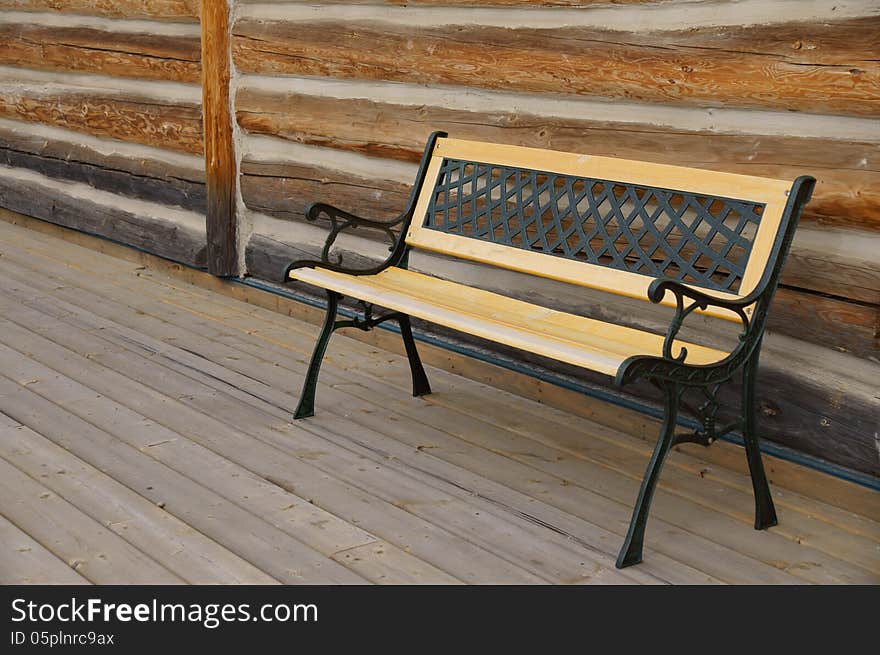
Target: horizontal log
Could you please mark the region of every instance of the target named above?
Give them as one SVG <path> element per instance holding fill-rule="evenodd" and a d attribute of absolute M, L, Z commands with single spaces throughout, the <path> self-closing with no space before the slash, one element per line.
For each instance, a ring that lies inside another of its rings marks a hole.
<path fill-rule="evenodd" d="M 200 43 L 197 37 L 115 32 L 83 27 L 43 27 L 36 25 L 6 24 L 0 26 L 0 64 L 42 69 L 96 73 L 137 78 L 190 82 L 198 82 L 200 78 Z"/>
<path fill-rule="evenodd" d="M 880 43 L 876 38 L 880 17 L 820 23 L 701 28 L 676 32 L 616 32 L 589 28 L 531 29 L 461 26 L 419 27 L 377 22 L 239 20 L 233 27 L 235 64 L 241 73 L 284 74 L 409 82 L 421 84 L 449 84 L 544 93 L 564 93 L 705 106 L 734 106 L 873 116 L 880 115 Z"/>
<path fill-rule="evenodd" d="M 372 156 L 418 162 L 428 135 L 438 128 L 460 138 L 673 164 L 786 179 L 809 173 L 817 178 L 817 187 L 803 219 L 831 225 L 880 231 L 880 143 L 743 134 L 726 134 L 669 128 L 655 125 L 569 119 L 536 115 L 515 111 L 474 112 L 435 106 L 413 106 L 376 102 L 367 99 L 322 97 L 295 93 L 280 93 L 244 88 L 237 93 L 236 106 L 239 125 L 252 133 L 276 136 L 296 142 L 358 152 Z"/>
<path fill-rule="evenodd" d="M 62 91 L 15 87 L 6 88 L 0 83 L 0 117 L 15 119 L 61 127 L 101 137 L 106 137 L 168 149 L 200 154 L 203 150 L 201 109 L 198 103 L 163 101 L 151 96 L 142 96 L 132 93 L 98 89 Z"/>
<path fill-rule="evenodd" d="M 806 376 L 798 363 L 804 349 L 816 349 L 795 340 L 781 340 L 768 333 L 764 348 L 757 392 L 757 403 L 759 410 L 759 430 L 761 437 L 854 469 L 876 475 L 880 473 L 873 437 L 880 402 L 867 400 L 856 382 L 828 384 L 827 380 L 847 377 L 838 353 L 832 353 L 814 363 L 816 369 L 825 369 L 826 375 Z M 462 343 L 496 355 L 581 382 L 590 387 L 650 404 L 657 394 L 649 385 L 637 384 L 622 390 L 613 386 L 607 377 L 503 347 L 464 335 L 418 322 L 418 326 L 453 343 Z M 288 241 L 256 231 L 247 244 L 246 258 L 250 275 L 277 282 L 279 273 L 293 259 L 314 256 L 316 248 L 299 242 L 294 233 Z M 734 384 L 721 389 L 719 398 L 724 405 L 739 407 L 739 388 Z M 519 291 L 528 299 L 528 291 L 524 288 Z M 308 290 L 301 285 L 297 285 L 297 292 Z M 648 312 L 656 308 L 646 305 Z"/>
<path fill-rule="evenodd" d="M 113 196 L 99 192 L 85 194 L 73 191 L 73 185 L 61 186 L 44 182 L 37 176 L 10 176 L 0 169 L 0 207 L 15 212 L 131 245 L 169 259 L 200 268 L 206 267 L 204 228 L 199 229 L 191 223 L 183 223 L 168 217 L 173 216 L 175 211 L 170 209 L 164 214 L 161 206 L 155 206 L 156 212 L 147 212 L 136 200 L 134 207 L 128 207 Z"/>
<path fill-rule="evenodd" d="M 405 209 L 411 186 L 391 181 L 367 179 L 342 172 L 298 164 L 283 164 L 243 161 L 241 165 L 241 193 L 246 206 L 252 210 L 286 220 L 303 220 L 306 204 L 320 200 L 333 203 L 378 220 L 389 220 L 399 215 Z"/>
<path fill-rule="evenodd" d="M 200 168 L 185 167 L 160 160 L 101 152 L 82 144 L 62 141 L 52 141 L 45 138 L 0 126 L 0 164 L 13 167 L 26 168 L 50 177 L 89 184 L 95 188 L 123 195 L 204 213 L 206 208 L 204 171 Z"/>
<path fill-rule="evenodd" d="M 78 14 L 134 19 L 148 18 L 158 20 L 182 21 L 187 19 L 197 21 L 199 13 L 199 0 L 0 0 L 0 8 L 13 10 L 66 12 Z"/>

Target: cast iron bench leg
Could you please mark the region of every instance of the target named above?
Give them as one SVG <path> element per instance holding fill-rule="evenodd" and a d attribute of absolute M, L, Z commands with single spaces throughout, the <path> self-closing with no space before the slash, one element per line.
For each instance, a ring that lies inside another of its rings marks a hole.
<path fill-rule="evenodd" d="M 678 384 L 670 382 L 664 385 L 665 403 L 664 420 L 657 443 L 643 479 L 628 531 L 616 563 L 616 568 L 624 568 L 641 562 L 644 536 L 652 498 L 665 459 L 674 442 L 678 406 L 681 394 Z"/>
<path fill-rule="evenodd" d="M 294 414 L 294 420 L 313 416 L 316 387 L 321 365 L 326 349 L 335 327 L 335 320 L 340 296 L 337 292 L 327 291 L 327 311 L 322 329 L 311 358 L 299 403 Z"/>
<path fill-rule="evenodd" d="M 412 378 L 413 392 L 413 396 L 419 396 L 426 395 L 431 393 L 431 389 L 418 352 L 413 336 L 411 326 L 411 321 L 409 315 L 401 314 L 398 319 L 399 324 L 410 366 Z"/>
<path fill-rule="evenodd" d="M 761 530 L 777 525 L 778 521 L 762 460 L 756 429 L 755 410 L 755 385 L 757 373 L 760 343 L 744 367 L 743 376 L 742 402 L 743 420 L 743 437 L 750 471 L 754 494 L 756 511 L 755 516 L 755 530 Z"/>

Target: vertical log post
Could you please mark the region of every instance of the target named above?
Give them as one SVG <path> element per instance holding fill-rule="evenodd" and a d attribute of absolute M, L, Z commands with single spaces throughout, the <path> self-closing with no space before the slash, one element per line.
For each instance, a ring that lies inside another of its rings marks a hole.
<path fill-rule="evenodd" d="M 236 175 L 230 104 L 230 71 L 228 5 L 227 0 L 201 0 L 201 50 L 205 155 L 207 186 L 207 265 L 210 273 L 219 276 L 232 276 L 238 274 L 237 222 L 236 215 Z"/>

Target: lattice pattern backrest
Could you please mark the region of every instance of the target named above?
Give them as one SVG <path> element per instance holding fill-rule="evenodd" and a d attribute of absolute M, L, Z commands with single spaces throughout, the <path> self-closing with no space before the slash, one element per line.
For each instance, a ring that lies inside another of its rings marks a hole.
<path fill-rule="evenodd" d="M 765 205 L 759 202 L 593 178 L 451 158 L 443 158 L 421 227 L 426 229 L 648 276 L 673 278 L 702 288 L 735 293 L 740 288 Z"/>

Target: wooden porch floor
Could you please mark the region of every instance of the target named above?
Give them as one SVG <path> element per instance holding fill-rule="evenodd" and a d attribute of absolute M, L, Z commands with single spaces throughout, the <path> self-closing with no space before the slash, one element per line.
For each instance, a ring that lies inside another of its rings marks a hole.
<path fill-rule="evenodd" d="M 652 444 L 581 418 L 437 369 L 428 369 L 435 393 L 422 400 L 408 396 L 408 370 L 403 357 L 336 335 L 319 386 L 317 417 L 294 424 L 288 419 L 317 330 L 314 326 L 50 236 L 0 221 L 0 582 L 9 583 L 876 583 L 880 582 L 880 528 L 874 499 L 855 508 L 822 496 L 824 475 L 813 471 L 815 495 L 774 486 L 781 525 L 764 533 L 753 531 L 750 483 L 746 475 L 689 451 L 671 455 L 649 523 L 645 563 L 620 572 L 612 566 Z"/>

